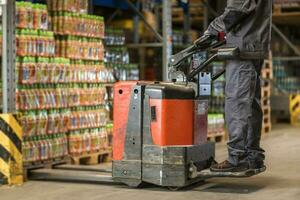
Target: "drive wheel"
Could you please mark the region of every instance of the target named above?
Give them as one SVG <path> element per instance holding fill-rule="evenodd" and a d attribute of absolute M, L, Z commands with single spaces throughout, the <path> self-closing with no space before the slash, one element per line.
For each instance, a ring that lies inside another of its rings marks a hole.
<path fill-rule="evenodd" d="M 166 187 L 171 191 L 177 191 L 181 189 L 181 187 L 176 187 L 168 186 L 170 187 Z"/>

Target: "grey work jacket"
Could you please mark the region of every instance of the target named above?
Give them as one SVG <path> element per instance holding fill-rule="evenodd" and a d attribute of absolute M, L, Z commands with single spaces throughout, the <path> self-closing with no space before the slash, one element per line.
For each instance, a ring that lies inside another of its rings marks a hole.
<path fill-rule="evenodd" d="M 272 0 L 227 0 L 227 5 L 223 14 L 215 19 L 209 26 L 205 34 L 210 34 L 215 35 L 219 32 L 225 32 L 226 36 L 227 46 L 234 47 L 239 47 L 241 54 L 241 58 L 250 59 L 263 59 L 267 54 L 270 48 L 271 31 L 272 17 Z"/>

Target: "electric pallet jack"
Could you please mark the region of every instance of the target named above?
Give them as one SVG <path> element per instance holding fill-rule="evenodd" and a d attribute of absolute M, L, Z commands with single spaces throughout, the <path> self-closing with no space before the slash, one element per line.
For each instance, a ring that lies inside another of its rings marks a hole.
<path fill-rule="evenodd" d="M 208 169 L 215 161 L 215 143 L 207 141 L 207 121 L 209 97 L 211 94 L 211 83 L 226 71 L 223 70 L 214 75 L 204 72 L 212 61 L 217 60 L 225 60 L 236 59 L 239 55 L 239 48 L 221 47 L 225 42 L 225 38 L 223 34 L 219 34 L 219 37 L 206 36 L 197 41 L 190 47 L 171 57 L 170 62 L 170 74 L 173 78 L 173 82 L 120 82 L 115 84 L 114 89 L 114 115 L 113 150 L 112 177 L 114 181 L 123 183 L 133 187 L 137 187 L 143 183 L 148 183 L 173 189 L 181 188 L 202 180 L 214 177 L 249 177 L 265 171 L 265 168 L 238 173 L 228 173 L 212 172 Z M 181 64 L 194 54 L 203 51 L 207 51 L 212 54 L 207 60 L 192 70 L 186 75 L 180 68 Z M 175 79 L 180 75 L 184 80 L 178 81 Z"/>
<path fill-rule="evenodd" d="M 215 143 L 207 141 L 207 119 L 209 98 L 211 94 L 211 83 L 225 72 L 223 70 L 213 75 L 205 71 L 211 62 L 217 59 L 221 60 L 236 59 L 239 55 L 239 48 L 222 47 L 225 41 L 221 33 L 220 37 L 205 36 L 198 40 L 190 47 L 171 57 L 170 62 L 170 75 L 174 81 L 170 82 L 152 82 L 136 81 L 116 83 L 114 87 L 114 118 L 113 141 L 113 154 L 112 171 L 76 168 L 64 166 L 58 166 L 53 169 L 47 169 L 35 170 L 30 173 L 30 179 L 35 180 L 78 181 L 95 181 L 103 183 L 121 183 L 133 187 L 137 187 L 145 183 L 153 184 L 175 190 L 209 178 L 218 177 L 249 177 L 263 172 L 266 168 L 237 173 L 210 172 L 209 168 L 215 161 Z M 188 58 L 200 51 L 210 51 L 211 56 L 188 73 L 181 69 L 181 64 Z M 88 175 L 82 172 L 88 170 Z M 79 173 L 73 171 L 82 171 Z"/>

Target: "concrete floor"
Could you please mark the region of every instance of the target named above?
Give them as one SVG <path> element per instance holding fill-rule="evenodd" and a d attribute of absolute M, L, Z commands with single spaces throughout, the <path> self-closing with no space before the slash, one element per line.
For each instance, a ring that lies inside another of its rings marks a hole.
<path fill-rule="evenodd" d="M 245 179 L 217 178 L 208 180 L 203 184 L 199 184 L 181 191 L 172 192 L 162 188 L 152 187 L 151 186 L 143 189 L 130 189 L 125 186 L 113 185 L 106 185 L 86 183 L 65 183 L 38 181 L 30 181 L 19 187 L 0 187 L 0 200 L 53 200 L 68 200 L 66 199 L 77 200 L 87 199 L 90 200 L 107 199 L 111 200 L 124 199 L 136 200 L 141 199 L 147 200 L 160 199 L 167 200 L 194 199 L 225 200 L 229 199 L 240 200 L 256 199 L 257 200 L 300 200 L 300 128 L 294 128 L 284 125 L 280 126 L 276 126 L 270 135 L 263 138 L 262 145 L 266 152 L 267 157 L 266 162 L 268 168 L 266 172 L 258 176 Z M 221 160 L 226 158 L 226 150 L 225 145 L 217 145 L 217 157 Z"/>

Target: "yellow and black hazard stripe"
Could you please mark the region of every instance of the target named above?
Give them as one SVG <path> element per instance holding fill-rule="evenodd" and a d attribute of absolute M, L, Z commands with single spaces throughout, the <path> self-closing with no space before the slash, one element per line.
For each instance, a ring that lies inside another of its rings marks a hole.
<path fill-rule="evenodd" d="M 292 113 L 298 111 L 296 110 L 300 110 L 300 95 L 291 95 L 290 98 L 290 112 Z"/>
<path fill-rule="evenodd" d="M 290 98 L 290 109 L 291 123 L 294 125 L 300 125 L 300 95 L 291 95 Z"/>
<path fill-rule="evenodd" d="M 10 159 L 14 160 L 14 159 L 6 149 L 7 148 L 4 148 L 1 144 L 0 146 L 0 165 L 5 166 L 3 167 L 8 168 L 4 165 L 8 165 L 5 163 L 8 163 Z M 7 170 L 3 170 L 2 169 L 3 173 L 0 170 L 0 183 L 5 184 L 9 183 L 8 182 L 8 178 L 7 180 L 8 174 L 9 173 L 5 171 Z M 6 174 L 3 174 L 4 172 Z"/>
<path fill-rule="evenodd" d="M 1 114 L 0 117 L 0 179 L 3 179 L 0 182 L 4 183 L 6 182 L 13 185 L 16 184 L 21 184 L 23 181 L 23 166 L 22 159 L 23 161 L 22 154 L 22 131 L 21 127 L 13 115 L 9 114 Z"/>

